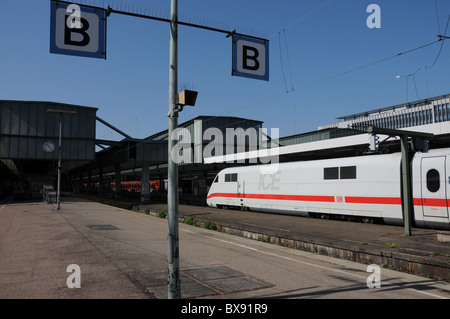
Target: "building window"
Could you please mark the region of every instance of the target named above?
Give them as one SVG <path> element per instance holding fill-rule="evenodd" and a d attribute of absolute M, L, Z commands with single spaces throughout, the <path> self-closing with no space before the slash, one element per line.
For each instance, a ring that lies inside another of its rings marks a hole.
<path fill-rule="evenodd" d="M 436 169 L 432 169 L 428 171 L 426 177 L 427 188 L 430 192 L 434 192 L 433 193 L 438 191 L 440 187 L 440 178 L 439 173 Z"/>

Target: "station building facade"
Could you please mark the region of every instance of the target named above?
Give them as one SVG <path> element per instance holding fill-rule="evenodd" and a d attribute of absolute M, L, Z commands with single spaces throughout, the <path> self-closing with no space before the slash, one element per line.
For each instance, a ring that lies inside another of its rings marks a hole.
<path fill-rule="evenodd" d="M 10 180 L 16 176 L 32 178 L 32 187 L 35 193 L 43 183 L 56 182 L 57 164 L 57 154 L 42 150 L 45 142 L 58 140 L 58 120 L 56 114 L 45 113 L 50 108 L 76 111 L 78 116 L 63 118 L 63 192 L 85 193 L 106 197 L 134 197 L 146 201 L 151 199 L 164 201 L 167 187 L 168 130 L 161 131 L 142 139 L 133 138 L 97 117 L 95 108 L 48 102 L 0 101 L 0 172 Z M 204 204 L 207 192 L 215 176 L 221 169 L 235 165 L 255 165 L 255 161 L 205 161 L 204 153 L 214 156 L 232 152 L 239 153 L 249 153 L 253 150 L 280 147 L 280 161 L 293 161 L 326 158 L 332 156 L 352 156 L 364 153 L 368 147 L 368 135 L 354 127 L 372 125 L 384 128 L 417 130 L 438 135 L 437 147 L 450 146 L 450 94 L 435 97 L 341 117 L 338 122 L 320 127 L 315 131 L 274 138 L 263 127 L 263 122 L 258 120 L 224 116 L 200 116 L 178 125 L 179 140 L 186 147 L 176 150 L 183 159 L 187 152 L 192 152 L 189 160 L 180 162 L 178 167 L 180 203 Z M 125 137 L 119 141 L 108 141 L 95 139 L 95 124 L 96 120 L 116 130 Z M 230 132 L 235 134 L 230 141 L 226 137 Z M 95 151 L 95 145 L 101 146 L 101 151 Z M 390 147 L 396 143 L 389 142 Z"/>
<path fill-rule="evenodd" d="M 66 183 L 70 191 L 92 193 L 107 197 L 135 197 L 145 201 L 152 199 L 165 201 L 167 186 L 167 164 L 169 155 L 168 146 L 168 130 L 164 130 L 143 139 L 137 139 L 126 137 L 120 142 L 112 143 L 109 147 L 97 152 L 95 161 L 71 170 L 66 177 Z M 234 132 L 233 145 L 233 151 L 238 150 L 246 151 L 253 147 L 260 148 L 262 139 L 260 135 L 263 122 L 257 120 L 234 117 L 218 116 L 199 116 L 178 125 L 177 129 L 182 137 L 178 141 L 185 146 L 176 151 L 183 152 L 191 152 L 190 160 L 178 162 L 179 179 L 178 183 L 180 203 L 204 203 L 206 194 L 215 175 L 219 170 L 233 164 L 227 163 L 207 165 L 203 163 L 203 156 L 205 149 L 215 142 L 215 151 L 226 152 L 228 146 L 226 137 L 230 132 Z M 256 132 L 256 139 L 251 139 L 251 132 Z M 242 132 L 246 136 L 243 140 L 238 137 Z"/>
<path fill-rule="evenodd" d="M 317 129 L 321 130 L 331 128 L 349 128 L 360 125 L 373 125 L 381 128 L 400 129 L 426 125 L 440 123 L 450 121 L 450 94 L 429 98 L 392 106 L 377 109 L 370 111 L 344 116 L 337 118 L 341 121 L 328 125 L 321 126 Z"/>

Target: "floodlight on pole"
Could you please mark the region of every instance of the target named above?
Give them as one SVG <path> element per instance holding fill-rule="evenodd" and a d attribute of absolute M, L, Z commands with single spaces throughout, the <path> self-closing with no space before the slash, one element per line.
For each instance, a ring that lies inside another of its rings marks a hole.
<path fill-rule="evenodd" d="M 179 107 L 178 112 L 180 112 L 182 111 L 184 106 L 187 105 L 191 106 L 195 106 L 196 101 L 198 93 L 197 91 L 187 90 L 183 90 L 182 92 L 178 93 L 178 100 L 177 104 L 180 108 Z"/>

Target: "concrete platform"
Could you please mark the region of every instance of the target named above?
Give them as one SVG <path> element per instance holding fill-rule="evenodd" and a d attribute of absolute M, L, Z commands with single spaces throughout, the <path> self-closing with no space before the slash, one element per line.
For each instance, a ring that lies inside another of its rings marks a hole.
<path fill-rule="evenodd" d="M 217 231 L 306 251 L 366 264 L 376 264 L 386 268 L 402 271 L 444 281 L 450 281 L 450 243 L 446 239 L 447 233 L 438 230 L 413 228 L 411 236 L 405 236 L 404 227 L 331 220 L 324 220 L 311 218 L 273 214 L 254 213 L 249 211 L 229 210 L 222 210 L 213 208 L 179 205 L 179 219 L 181 223 L 189 217 L 194 219 L 196 225 L 202 227 L 206 224 L 214 224 Z M 138 207 L 142 213 L 157 215 L 162 211 L 167 209 L 167 204 L 146 204 Z"/>
<path fill-rule="evenodd" d="M 124 210 L 77 198 L 63 199 L 64 208 L 60 214 L 49 205 L 41 202 L 24 202 L 5 205 L 0 204 L 0 298 L 131 298 L 167 298 L 166 243 L 166 228 L 160 233 L 147 232 L 149 225 L 166 223 L 156 217 L 150 217 L 145 214 L 157 216 L 168 207 L 164 204 L 151 204 L 133 207 L 137 213 L 124 214 Z M 221 210 L 211 208 L 179 205 L 179 223 L 193 219 L 197 228 L 212 224 L 217 231 L 296 249 L 367 264 L 374 263 L 386 268 L 404 271 L 450 282 L 450 243 L 437 240 L 442 231 L 413 228 L 413 236 L 405 237 L 403 227 L 367 224 L 231 210 Z M 213 263 L 207 267 L 196 265 L 182 270 L 185 298 L 203 298 L 234 295 L 253 290 L 257 292 L 272 288 L 272 283 L 240 270 Z M 74 263 L 83 265 L 83 286 L 90 289 L 67 289 L 66 282 L 68 275 L 67 266 Z M 151 247 L 161 249 L 157 253 L 158 258 L 148 259 L 146 253 L 147 246 L 128 244 L 146 242 L 155 240 Z"/>

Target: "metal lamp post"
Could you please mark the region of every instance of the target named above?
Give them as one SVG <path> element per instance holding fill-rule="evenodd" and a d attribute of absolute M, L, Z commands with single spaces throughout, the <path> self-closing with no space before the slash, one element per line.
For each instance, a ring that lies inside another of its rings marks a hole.
<path fill-rule="evenodd" d="M 170 48 L 169 85 L 169 111 L 168 115 L 169 119 L 168 132 L 168 196 L 167 200 L 168 208 L 168 299 L 181 299 L 181 291 L 179 273 L 179 240 L 178 217 L 178 166 L 171 157 L 171 152 L 176 143 L 172 139 L 172 133 L 176 128 L 178 124 L 178 113 L 182 111 L 184 105 L 189 105 L 194 106 L 197 98 L 197 91 L 185 90 L 177 95 L 178 57 L 178 0 L 171 0 Z"/>
<path fill-rule="evenodd" d="M 179 271 L 179 254 L 178 243 L 179 239 L 178 230 L 178 166 L 172 159 L 170 155 L 175 142 L 171 138 L 172 133 L 177 126 L 178 111 L 177 98 L 177 55 L 178 11 L 178 0 L 171 0 L 171 13 L 170 36 L 170 55 L 169 78 L 169 111 L 168 115 L 169 119 L 168 132 L 168 196 L 167 200 L 168 208 L 168 299 L 181 299 Z"/>
<path fill-rule="evenodd" d="M 190 105 L 194 106 L 198 92 L 186 90 L 177 95 L 177 73 L 178 65 L 177 61 L 178 53 L 177 45 L 178 29 L 178 24 L 227 34 L 227 38 L 233 35 L 245 36 L 245 41 L 251 50 L 257 52 L 262 48 L 265 53 L 260 55 L 260 57 L 265 56 L 261 63 L 265 68 L 264 70 L 268 70 L 268 40 L 236 33 L 236 30 L 231 31 L 178 21 L 178 0 L 171 0 L 171 15 L 170 19 L 166 19 L 138 13 L 128 12 L 113 9 L 109 5 L 106 10 L 103 8 L 91 6 L 79 6 L 86 10 L 93 9 L 106 13 L 107 18 L 111 13 L 115 13 L 166 22 L 170 22 L 170 49 L 169 82 L 169 96 L 168 159 L 168 195 L 167 199 L 168 209 L 168 262 L 169 266 L 168 285 L 168 298 L 180 298 L 179 262 L 178 229 L 178 167 L 171 157 L 171 151 L 175 144 L 171 137 L 172 133 L 176 128 L 178 124 L 178 113 L 182 110 L 184 105 Z M 80 45 L 81 54 L 72 46 L 59 50 L 55 49 L 56 45 L 52 42 L 54 53 L 78 55 L 87 56 L 83 46 Z M 268 80 L 268 71 L 264 76 L 254 75 L 255 70 L 251 67 L 249 72 L 250 76 L 244 72 L 235 75 L 264 79 L 262 80 Z M 106 28 L 100 28 L 98 39 L 106 38 Z M 61 167 L 61 163 L 59 161 L 58 176 L 58 210 L 59 208 L 59 179 Z M 105 20 L 103 13 L 102 16 L 94 17 L 92 22 L 99 22 Z M 50 112 L 62 114 L 75 114 L 67 111 L 53 110 Z M 252 54 L 248 59 L 255 63 L 260 63 Z M 55 10 L 52 13 L 52 19 L 57 20 L 56 17 L 59 11 Z M 256 48 L 249 43 L 252 39 L 257 41 Z M 100 56 L 95 55 L 91 56 L 105 58 L 105 52 L 101 52 Z M 59 0 L 55 3 L 62 3 L 70 5 L 70 2 Z M 52 29 L 55 34 L 61 34 L 57 31 Z M 233 60 L 237 60 L 237 52 Z M 60 160 L 61 162 L 61 145 L 60 147 Z M 55 26 L 60 27 L 55 21 Z M 51 37 L 53 42 L 56 37 Z M 61 144 L 61 132 L 60 134 L 60 146 Z"/>
<path fill-rule="evenodd" d="M 58 148 L 59 152 L 58 167 L 58 171 L 57 192 L 57 205 L 56 210 L 60 210 L 60 192 L 61 176 L 61 172 L 62 166 L 61 168 L 62 150 L 62 124 L 63 116 L 64 114 L 71 115 L 76 115 L 76 111 L 59 110 L 55 109 L 46 109 L 47 113 L 55 113 L 60 114 L 59 136 L 59 143 Z"/>

